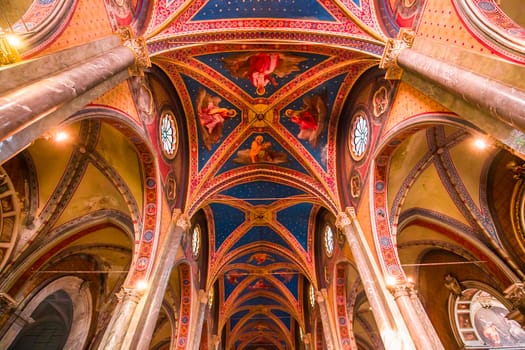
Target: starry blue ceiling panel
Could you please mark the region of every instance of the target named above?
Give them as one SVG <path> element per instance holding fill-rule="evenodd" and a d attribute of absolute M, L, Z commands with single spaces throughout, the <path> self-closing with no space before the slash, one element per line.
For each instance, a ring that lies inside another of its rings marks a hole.
<path fill-rule="evenodd" d="M 274 245 L 279 245 L 291 250 L 290 247 L 284 239 L 277 233 L 268 226 L 254 226 L 240 238 L 235 244 L 232 249 L 236 249 L 248 244 L 255 242 L 268 242 Z"/>
<path fill-rule="evenodd" d="M 215 250 L 218 250 L 226 238 L 240 225 L 245 221 L 245 213 L 237 208 L 225 204 L 217 203 L 211 203 L 210 208 L 212 209 L 215 225 Z"/>
<path fill-rule="evenodd" d="M 327 144 L 329 118 L 332 113 L 333 106 L 342 84 L 347 74 L 346 73 L 338 76 L 322 84 L 315 89 L 308 92 L 301 97 L 285 107 L 281 112 L 280 122 L 285 127 L 293 134 L 314 157 L 323 168 L 327 171 L 327 163 L 325 155 L 328 153 L 325 148 Z M 310 135 L 313 133 L 311 124 L 316 126 L 315 135 Z M 312 119 L 309 123 L 307 119 Z M 290 115 L 296 115 L 292 118 Z"/>
<path fill-rule="evenodd" d="M 263 137 L 261 142 L 267 146 L 264 150 L 257 155 L 255 159 L 255 164 L 261 164 L 278 165 L 286 167 L 305 174 L 308 174 L 307 170 L 284 148 L 272 137 L 267 134 L 251 134 L 240 146 L 237 152 L 234 153 L 225 163 L 218 173 L 220 173 L 247 165 L 254 164 L 250 156 L 250 151 L 252 143 L 255 142 L 257 137 Z"/>
<path fill-rule="evenodd" d="M 284 226 L 288 229 L 301 245 L 306 252 L 308 249 L 307 242 L 308 236 L 309 218 L 313 205 L 309 203 L 301 203 L 296 205 L 286 208 L 282 210 L 277 213 L 277 220 Z"/>
<path fill-rule="evenodd" d="M 335 21 L 334 17 L 320 4 L 316 1 L 312 0 L 230 0 L 226 1 L 222 0 L 209 0 L 202 8 L 192 19 L 194 21 L 200 21 L 226 19 L 251 18 L 278 18 L 301 19 L 307 19 L 323 21 Z"/>
<path fill-rule="evenodd" d="M 272 272 L 275 277 L 283 283 L 294 296 L 297 300 L 298 298 L 298 273 L 297 271 L 293 271 L 289 269 L 280 269 Z"/>
<path fill-rule="evenodd" d="M 232 316 L 230 319 L 230 326 L 232 330 L 238 322 L 250 311 L 248 310 L 241 310 L 232 315 Z"/>
<path fill-rule="evenodd" d="M 255 297 L 257 298 L 252 298 L 247 300 L 240 305 L 243 306 L 249 306 L 268 305 L 280 305 L 280 303 L 274 299 L 265 297 Z"/>
<path fill-rule="evenodd" d="M 253 97 L 268 97 L 289 82 L 298 75 L 308 70 L 329 58 L 329 56 L 323 55 L 300 52 L 279 52 L 262 50 L 264 51 L 238 52 L 233 52 L 195 56 L 194 58 L 209 66 L 223 75 Z M 264 87 L 264 94 L 258 93 L 256 88 L 250 78 L 254 72 L 259 72 L 266 63 L 270 62 L 273 55 L 278 60 L 274 69 L 266 76 L 270 80 Z M 278 77 L 276 73 L 280 73 Z"/>
<path fill-rule="evenodd" d="M 296 188 L 273 182 L 265 181 L 254 181 L 241 184 L 221 192 L 221 194 L 238 198 L 245 200 L 252 205 L 269 205 L 277 200 L 293 196 L 304 194 L 304 192 Z"/>
<path fill-rule="evenodd" d="M 189 77 L 181 75 L 186 86 L 188 92 L 192 99 L 194 114 L 198 123 L 197 127 L 199 136 L 199 171 L 204 166 L 210 157 L 227 135 L 239 125 L 241 121 L 240 111 L 222 97 L 215 92 L 207 88 L 203 87 L 200 83 Z M 235 115 L 224 119 L 224 121 L 215 123 L 206 123 L 205 118 L 207 114 L 205 109 L 211 106 L 213 106 L 229 110 L 234 111 Z"/>
<path fill-rule="evenodd" d="M 291 318 L 290 314 L 281 310 L 274 310 L 270 311 L 275 315 L 286 325 L 288 329 L 290 329 L 291 319 Z"/>

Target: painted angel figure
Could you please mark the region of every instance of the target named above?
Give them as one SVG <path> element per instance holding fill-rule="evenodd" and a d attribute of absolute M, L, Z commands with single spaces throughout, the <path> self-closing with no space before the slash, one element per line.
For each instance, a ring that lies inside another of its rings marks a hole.
<path fill-rule="evenodd" d="M 306 58 L 284 53 L 270 53 L 260 52 L 255 54 L 251 53 L 231 56 L 223 59 L 225 66 L 234 77 L 245 79 L 249 79 L 252 84 L 256 89 L 257 95 L 264 95 L 266 91 L 266 86 L 270 83 L 275 86 L 278 86 L 274 76 L 283 78 L 292 73 L 300 70 L 299 65 L 302 61 L 306 60 Z"/>
<path fill-rule="evenodd" d="M 198 118 L 203 136 L 203 141 L 207 149 L 211 151 L 211 146 L 219 141 L 222 137 L 222 132 L 224 121 L 227 119 L 235 117 L 237 113 L 235 109 L 230 109 L 219 106 L 221 98 L 217 96 L 212 96 L 203 89 L 199 89 L 197 95 L 196 103 Z"/>
<path fill-rule="evenodd" d="M 313 148 L 316 148 L 321 132 L 323 131 L 327 114 L 326 99 L 326 92 L 322 94 L 317 94 L 310 96 L 303 97 L 303 107 L 299 110 L 286 109 L 285 116 L 291 119 L 291 121 L 299 126 L 300 130 L 297 137 L 302 140 L 307 140 Z"/>

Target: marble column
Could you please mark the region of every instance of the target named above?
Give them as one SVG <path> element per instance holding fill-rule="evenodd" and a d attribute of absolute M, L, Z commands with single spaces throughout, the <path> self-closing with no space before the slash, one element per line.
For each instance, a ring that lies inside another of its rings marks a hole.
<path fill-rule="evenodd" d="M 353 208 L 349 209 L 350 215 L 346 213 L 339 213 L 336 224 L 342 231 L 345 236 L 351 251 L 367 297 L 371 307 L 374 318 L 379 329 L 394 330 L 395 326 L 388 309 L 387 303 L 380 294 L 381 286 L 379 282 L 380 276 L 374 271 L 372 257 L 367 254 L 363 245 L 366 243 L 361 242 L 363 238 L 359 231 L 362 231 L 358 226 Z"/>
<path fill-rule="evenodd" d="M 443 88 L 449 92 L 463 99 L 468 103 L 480 109 L 489 113 L 493 116 L 512 126 L 518 127 L 520 130 L 525 131 L 525 92 L 498 82 L 492 79 L 478 75 L 473 72 L 469 71 L 463 69 L 420 53 L 412 49 L 401 50 L 397 58 L 398 65 L 403 69 L 422 76 Z"/>
<path fill-rule="evenodd" d="M 440 338 L 428 316 L 427 312 L 423 306 L 416 290 L 413 287 L 409 289 L 409 293 L 412 304 L 415 311 L 418 315 L 420 320 L 421 320 L 423 329 L 426 331 L 426 335 L 433 345 L 435 349 L 442 349 L 444 348 Z"/>
<path fill-rule="evenodd" d="M 416 41 L 414 32 L 407 30 L 401 30 L 398 38 L 388 40 L 379 68 L 387 69 L 386 79 L 400 79 L 446 107 L 488 134 L 521 157 L 525 157 L 525 91 L 513 86 L 512 82 L 498 81 L 497 76 L 487 76 L 474 70 L 486 71 L 486 66 L 492 65 L 495 71 L 500 68 L 506 77 L 511 73 L 518 76 L 525 74 L 525 68 L 505 62 L 498 64 L 498 60 L 488 63 L 487 56 L 479 57 L 480 61 L 484 60 L 484 70 L 477 68 L 471 64 L 464 68 L 459 65 L 458 57 L 468 60 L 476 59 L 475 53 L 471 51 L 454 54 L 456 62 L 450 63 L 445 56 L 438 56 L 434 51 L 441 52 L 445 49 L 430 40 L 420 45 L 413 45 Z"/>
<path fill-rule="evenodd" d="M 215 350 L 219 350 L 220 348 L 220 337 L 217 335 L 213 335 L 212 338 L 212 349 Z"/>
<path fill-rule="evenodd" d="M 426 313 L 421 305 L 421 310 L 417 307 L 420 302 L 412 283 L 400 283 L 391 288 L 392 293 L 402 315 L 407 325 L 408 330 L 417 349 L 430 349 L 442 350 L 444 348 L 426 314 Z"/>
<path fill-rule="evenodd" d="M 303 338 L 303 342 L 305 346 L 305 350 L 314 350 L 311 343 L 312 341 L 311 342 L 312 337 L 310 333 L 306 333 Z"/>
<path fill-rule="evenodd" d="M 379 330 L 384 346 L 390 346 L 392 342 L 401 343 L 397 347 L 402 346 L 403 349 L 414 349 L 412 341 L 403 336 L 407 331 L 403 321 L 396 321 L 395 316 L 399 311 L 396 306 L 389 305 L 387 297 L 390 297 L 383 280 L 383 277 L 376 263 L 368 246 L 362 230 L 357 220 L 355 212 L 353 208 L 347 208 L 347 212 L 342 212 L 338 214 L 336 225 L 342 231 L 345 236 L 351 251 L 368 300 L 377 326 Z"/>
<path fill-rule="evenodd" d="M 186 216 L 178 209 L 174 209 L 171 220 L 168 228 L 166 240 L 158 247 L 154 266 L 148 280 L 149 284 L 144 299 L 144 304 L 139 312 L 135 317 L 130 329 L 130 334 L 123 346 L 124 349 L 144 350 L 148 349 L 151 341 L 159 313 L 175 260 L 178 251 L 180 246 L 182 237 L 187 231 L 190 225 L 189 221 Z"/>
<path fill-rule="evenodd" d="M 143 293 L 133 288 L 122 287 L 120 291 L 117 295 L 119 302 L 114 312 L 112 319 L 104 337 L 98 349 L 120 349 L 127 333 L 129 325 L 136 307 Z"/>
<path fill-rule="evenodd" d="M 318 304 L 322 323 L 324 339 L 327 350 L 335 350 L 334 344 L 334 340 L 332 331 L 331 326 L 329 313 L 327 309 L 326 301 L 322 293 L 319 290 L 316 294 L 316 300 Z"/>
<path fill-rule="evenodd" d="M 123 42 L 117 45 L 103 45 L 104 51 L 100 51 L 78 62 L 73 62 L 65 67 L 61 62 L 63 55 L 59 52 L 31 61 L 21 63 L 12 67 L 3 68 L 0 72 L 0 81 L 15 81 L 17 84 L 10 84 L 9 88 L 0 88 L 0 164 L 16 154 L 46 132 L 57 126 L 94 99 L 106 92 L 124 80 L 130 77 L 130 72 L 138 72 L 137 64 L 147 65 L 149 61 L 145 47 L 140 46 L 143 41 L 133 37 L 129 30 L 127 34 L 122 34 Z M 56 67 L 55 71 L 47 70 L 43 73 L 39 73 L 40 69 L 37 64 L 40 60 L 42 65 Z M 70 49 L 66 52 L 72 57 L 81 56 Z M 83 50 L 85 46 L 78 46 L 78 50 Z M 36 78 L 30 79 L 33 71 Z"/>
<path fill-rule="evenodd" d="M 195 325 L 195 330 L 193 338 L 193 350 L 199 350 L 201 340 L 203 324 L 206 310 L 208 305 L 208 294 L 203 289 L 199 290 L 198 299 L 199 301 L 197 317 Z"/>

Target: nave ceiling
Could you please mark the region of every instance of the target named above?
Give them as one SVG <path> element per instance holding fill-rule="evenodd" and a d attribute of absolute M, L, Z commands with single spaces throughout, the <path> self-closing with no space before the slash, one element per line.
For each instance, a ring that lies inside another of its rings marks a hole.
<path fill-rule="evenodd" d="M 25 186 L 38 193 L 38 203 L 26 203 L 25 209 L 33 213 L 47 235 L 57 234 L 74 223 L 86 225 L 89 218 L 103 222 L 91 234 L 103 243 L 96 245 L 89 237 L 78 243 L 80 252 L 98 251 L 99 264 L 123 271 L 132 263 L 124 256 L 132 250 L 133 232 L 148 226 L 148 212 L 155 190 L 143 191 L 155 170 L 168 196 L 167 207 L 180 207 L 202 231 L 198 242 L 190 235 L 183 240 L 185 252 L 173 272 L 166 299 L 180 308 L 189 268 L 200 271 L 192 282 L 205 290 L 214 290 L 210 309 L 214 331 L 225 335 L 226 348 L 249 349 L 266 346 L 272 349 L 292 348 L 300 333 L 313 331 L 307 321 L 313 311 L 308 305 L 310 284 L 318 291 L 335 281 L 337 270 L 356 294 L 356 337 L 366 344 L 367 338 L 378 339 L 363 290 L 358 287 L 359 278 L 333 216 L 348 206 L 370 205 L 369 191 L 373 175 L 372 160 L 385 145 L 385 127 L 395 152 L 388 155 L 387 206 L 404 225 L 400 231 L 401 263 L 416 263 L 433 245 L 433 239 L 438 236 L 460 245 L 464 238 L 453 234 L 455 228 L 483 232 L 476 238 L 489 244 L 496 240 L 494 223 L 481 221 L 486 205 L 486 194 L 482 191 L 495 149 L 470 157 L 471 133 L 463 131 L 463 125 L 445 126 L 427 123 L 399 138 L 388 116 L 398 117 L 404 113 L 416 116 L 425 107 L 446 115 L 447 109 L 422 97 L 426 106 L 413 106 L 405 98 L 394 99 L 400 84 L 384 80 L 378 66 L 387 38 L 395 36 L 399 26 L 415 26 L 423 10 L 423 1 L 305 0 L 105 1 L 112 30 L 127 24 L 145 40 L 152 64 L 143 77 L 134 78 L 129 88 L 121 86 L 90 104 L 63 128 L 73 139 L 55 147 L 50 134 L 34 142 L 24 154 L 34 168 L 24 169 L 34 181 Z M 442 219 L 447 225 L 411 231 L 420 223 L 411 219 L 411 215 Z M 72 22 L 87 23 L 102 5 L 78 5 L 79 14 Z M 109 117 L 128 113 L 132 122 L 108 122 Z M 164 310 L 159 322 L 174 322 L 174 316 Z M 141 126 L 148 132 L 149 141 L 137 141 Z M 115 231 L 122 240 L 113 243 L 105 230 Z M 152 158 L 159 163 L 157 170 L 146 169 Z M 155 341 L 169 333 L 160 326 Z M 110 291 L 118 279 L 115 275 L 106 289 Z M 323 247 L 333 243 L 334 251 L 326 252 Z M 108 222 L 100 218 L 105 214 L 114 218 Z M 333 235 L 327 235 L 324 223 L 328 224 Z M 202 250 L 191 252 L 197 242 Z"/>

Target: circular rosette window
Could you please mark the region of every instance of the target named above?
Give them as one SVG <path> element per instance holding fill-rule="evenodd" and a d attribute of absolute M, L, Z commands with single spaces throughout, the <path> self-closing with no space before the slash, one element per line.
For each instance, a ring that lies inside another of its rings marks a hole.
<path fill-rule="evenodd" d="M 359 111 L 354 114 L 351 126 L 351 130 L 348 141 L 350 153 L 355 161 L 359 161 L 363 159 L 368 149 L 370 140 L 370 127 L 368 119 L 366 115 L 363 111 Z"/>
<path fill-rule="evenodd" d="M 174 116 L 171 111 L 167 111 L 162 114 L 160 119 L 159 132 L 159 137 L 161 150 L 163 155 L 170 160 L 175 158 L 177 152 L 178 146 L 178 135 L 177 124 Z"/>
<path fill-rule="evenodd" d="M 310 284 L 308 289 L 309 297 L 310 306 L 312 309 L 315 308 L 315 290 L 312 284 Z"/>
<path fill-rule="evenodd" d="M 201 230 L 199 225 L 195 226 L 192 232 L 191 241 L 191 252 L 192 256 L 195 260 L 199 257 L 200 253 L 201 237 Z"/>
<path fill-rule="evenodd" d="M 327 257 L 332 257 L 334 252 L 334 234 L 332 229 L 330 225 L 326 225 L 324 231 L 324 247 Z"/>

